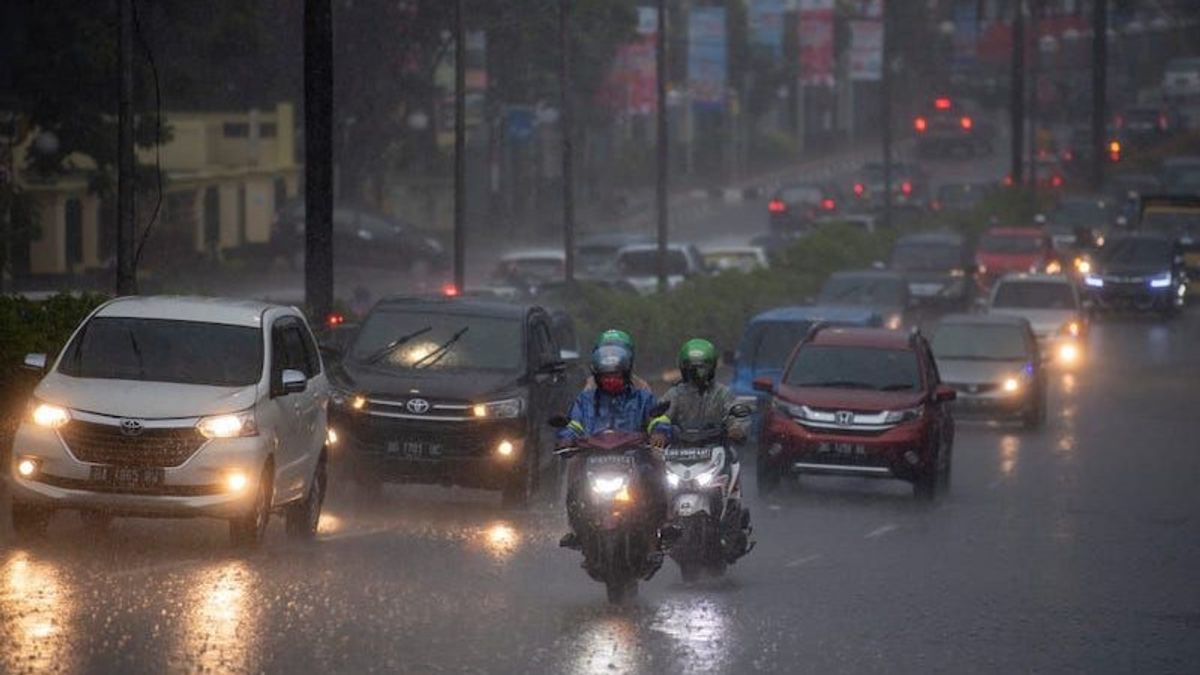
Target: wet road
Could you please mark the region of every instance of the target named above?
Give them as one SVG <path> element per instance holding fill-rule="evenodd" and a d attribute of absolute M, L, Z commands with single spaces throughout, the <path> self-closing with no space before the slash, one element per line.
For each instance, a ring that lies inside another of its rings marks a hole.
<path fill-rule="evenodd" d="M 376 504 L 336 493 L 316 544 L 291 544 L 275 522 L 265 549 L 245 556 L 228 551 L 224 525 L 212 522 L 119 521 L 108 534 L 90 536 L 71 513 L 59 515 L 47 540 L 20 545 L 8 539 L 0 555 L 0 671 L 133 672 L 551 672 L 555 673 L 794 672 L 1195 672 L 1200 659 L 1200 462 L 1196 386 L 1200 374 L 1200 311 L 1167 325 L 1125 319 L 1095 326 L 1088 368 L 1054 377 L 1048 426 L 1039 433 L 978 423 L 960 423 L 950 496 L 933 507 L 916 504 L 906 484 L 810 478 L 766 502 L 751 498 L 760 546 L 722 579 L 685 587 L 669 562 L 631 607 L 609 608 L 602 589 L 578 570 L 578 554 L 555 548 L 565 520 L 550 500 L 525 513 L 503 512 L 489 493 L 409 487 L 388 489 Z"/>

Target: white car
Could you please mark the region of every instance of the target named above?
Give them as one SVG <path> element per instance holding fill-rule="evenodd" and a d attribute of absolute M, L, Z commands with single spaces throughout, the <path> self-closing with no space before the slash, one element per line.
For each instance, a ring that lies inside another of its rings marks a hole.
<path fill-rule="evenodd" d="M 617 274 L 640 294 L 649 294 L 657 291 L 658 275 L 658 249 L 656 244 L 636 244 L 623 247 L 617 254 L 616 263 Z M 694 245 L 670 244 L 667 249 L 667 274 L 668 288 L 674 289 L 687 278 L 700 275 L 706 272 L 702 256 Z"/>
<path fill-rule="evenodd" d="M 307 539 L 315 535 L 326 490 L 327 405 L 330 391 L 316 344 L 302 314 L 293 308 L 255 302 L 188 297 L 123 297 L 102 305 L 83 321 L 52 365 L 43 354 L 28 354 L 25 366 L 45 372 L 14 439 L 11 472 L 13 526 L 20 534 L 39 534 L 55 510 L 79 510 L 86 524 L 103 527 L 115 516 L 162 517 L 210 517 L 228 520 L 234 545 L 253 546 L 262 541 L 272 511 L 283 510 L 289 535 Z"/>
<path fill-rule="evenodd" d="M 769 268 L 769 261 L 764 249 L 759 246 L 715 246 L 703 249 L 702 254 L 705 266 L 717 272 L 732 270 L 748 273 L 756 270 Z"/>
<path fill-rule="evenodd" d="M 1029 322 L 1037 339 L 1044 360 L 1052 359 L 1065 366 L 1073 365 L 1081 358 L 1088 331 L 1087 316 L 1077 289 L 1067 277 L 1060 275 L 1034 274 L 1012 274 L 1002 278 L 993 285 L 987 310 L 989 314 L 1021 317 Z"/>

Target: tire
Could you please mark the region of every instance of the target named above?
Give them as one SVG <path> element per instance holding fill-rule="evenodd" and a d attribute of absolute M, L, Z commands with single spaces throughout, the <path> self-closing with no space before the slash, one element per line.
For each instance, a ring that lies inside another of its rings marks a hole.
<path fill-rule="evenodd" d="M 261 474 L 251 511 L 242 517 L 229 520 L 231 543 L 235 548 L 250 549 L 258 547 L 262 542 L 265 536 L 270 517 L 273 489 L 273 467 L 269 462 Z"/>
<path fill-rule="evenodd" d="M 925 502 L 933 502 L 939 494 L 943 470 L 941 466 L 942 460 L 942 451 L 940 447 L 935 451 L 934 466 L 917 476 L 913 483 L 913 494 L 917 500 Z"/>
<path fill-rule="evenodd" d="M 80 519 L 87 530 L 97 533 L 101 533 L 105 532 L 110 528 L 113 521 L 113 516 L 106 512 L 88 509 L 79 512 Z"/>
<path fill-rule="evenodd" d="M 616 605 L 623 604 L 636 598 L 638 594 L 638 583 L 636 579 L 633 580 L 612 580 L 606 581 L 606 592 L 609 603 Z"/>
<path fill-rule="evenodd" d="M 12 522 L 15 533 L 21 537 L 39 537 L 44 535 L 47 529 L 52 512 L 43 508 L 13 503 L 12 508 Z"/>
<path fill-rule="evenodd" d="M 307 493 L 303 499 L 287 508 L 286 515 L 286 532 L 290 538 L 300 540 L 311 540 L 315 538 L 318 530 L 321 512 L 326 495 L 328 483 L 327 464 L 325 455 L 323 452 L 319 460 Z"/>
<path fill-rule="evenodd" d="M 769 496 L 777 490 L 782 480 L 782 475 L 780 471 L 767 463 L 761 455 L 756 460 L 757 493 L 761 497 L 765 497 Z"/>

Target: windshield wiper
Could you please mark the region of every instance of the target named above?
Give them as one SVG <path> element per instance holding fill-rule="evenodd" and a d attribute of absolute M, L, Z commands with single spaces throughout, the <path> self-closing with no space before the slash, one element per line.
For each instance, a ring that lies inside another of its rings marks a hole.
<path fill-rule="evenodd" d="M 464 335 L 468 332 L 470 326 L 465 326 L 452 335 L 447 341 L 412 364 L 413 369 L 422 367 L 427 368 L 431 367 L 440 361 L 450 350 L 453 345 Z"/>
<path fill-rule="evenodd" d="M 139 372 L 139 378 L 144 379 L 146 374 L 145 371 L 144 361 L 140 347 L 132 330 L 128 330 L 127 333 L 129 337 L 132 351 L 138 360 Z"/>
<path fill-rule="evenodd" d="M 866 383 L 854 381 L 830 381 L 828 382 L 822 382 L 801 384 L 800 386 L 820 388 L 841 388 L 864 389 L 876 389 L 873 385 Z"/>
<path fill-rule="evenodd" d="M 879 388 L 880 391 L 901 391 L 914 389 L 913 384 L 903 383 L 894 383 L 886 385 Z"/>
<path fill-rule="evenodd" d="M 433 326 L 427 326 L 423 328 L 395 339 L 380 349 L 361 360 L 361 362 L 371 364 L 375 363 L 396 350 L 399 347 L 417 337 L 431 331 Z"/>

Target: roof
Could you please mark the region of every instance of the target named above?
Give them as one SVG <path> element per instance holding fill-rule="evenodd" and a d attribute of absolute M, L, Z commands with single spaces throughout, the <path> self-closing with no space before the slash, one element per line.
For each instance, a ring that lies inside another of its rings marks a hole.
<path fill-rule="evenodd" d="M 653 242 L 655 239 L 653 235 L 642 233 L 618 232 L 604 232 L 587 235 L 579 239 L 577 246 L 581 247 L 596 246 L 613 247 L 617 248 L 635 243 Z"/>
<path fill-rule="evenodd" d="M 656 251 L 659 246 L 655 243 L 636 243 L 623 246 L 619 250 L 618 255 L 628 252 L 633 252 Z M 689 244 L 672 243 L 667 244 L 667 251 L 685 251 L 689 248 Z"/>
<path fill-rule="evenodd" d="M 836 327 L 818 331 L 809 344 L 820 346 L 853 346 L 886 349 L 910 349 L 910 332 L 881 328 Z"/>
<path fill-rule="evenodd" d="M 866 324 L 878 319 L 878 313 L 868 308 L 846 307 L 835 307 L 816 305 L 810 306 L 791 306 L 775 308 L 761 313 L 752 318 L 750 323 L 773 322 L 800 322 L 825 321 L 850 324 Z"/>
<path fill-rule="evenodd" d="M 965 239 L 959 234 L 951 232 L 942 231 L 940 232 L 926 232 L 910 234 L 902 236 L 897 239 L 897 243 L 911 244 L 918 243 L 945 244 L 962 245 Z"/>
<path fill-rule="evenodd" d="M 985 231 L 984 235 L 1007 236 L 1042 237 L 1046 234 L 1042 229 L 1029 227 L 993 227 Z"/>
<path fill-rule="evenodd" d="M 115 299 L 102 307 L 95 316 L 175 320 L 257 327 L 261 326 L 263 314 L 270 309 L 283 307 L 259 301 L 195 296 L 128 296 Z"/>
<path fill-rule="evenodd" d="M 508 261 L 534 259 L 542 259 L 565 260 L 565 251 L 561 249 L 543 248 L 545 249 L 531 249 L 514 251 L 504 254 L 501 259 L 503 261 Z"/>
<path fill-rule="evenodd" d="M 1014 273 L 1003 276 L 1000 281 L 1004 283 L 1020 283 L 1025 282 L 1048 283 L 1052 283 L 1072 286 L 1073 284 L 1065 275 L 1059 274 L 1041 274 L 1019 273 Z"/>
<path fill-rule="evenodd" d="M 522 319 L 533 309 L 533 305 L 469 298 L 395 296 L 380 301 L 371 311 L 422 311 L 435 313 L 500 318 Z"/>
<path fill-rule="evenodd" d="M 943 317 L 939 320 L 938 325 L 1004 325 L 1023 326 L 1029 322 L 1026 318 L 1014 315 L 994 314 L 951 314 Z"/>

